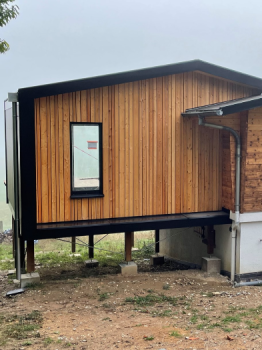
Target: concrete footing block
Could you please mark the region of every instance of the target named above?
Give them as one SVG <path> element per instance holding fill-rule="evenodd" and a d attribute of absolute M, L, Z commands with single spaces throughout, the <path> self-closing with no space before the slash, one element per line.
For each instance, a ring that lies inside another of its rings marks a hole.
<path fill-rule="evenodd" d="M 164 264 L 165 260 L 164 262 L 164 255 L 156 254 L 154 256 L 153 254 L 150 258 L 150 265 L 155 266 Z"/>
<path fill-rule="evenodd" d="M 124 275 L 136 275 L 137 273 L 137 264 L 131 261 L 131 262 L 120 264 L 119 265 L 121 274 Z"/>
<path fill-rule="evenodd" d="M 89 268 L 93 268 L 98 266 L 99 265 L 99 261 L 94 259 L 89 259 L 91 260 L 86 260 L 85 262 L 85 266 Z"/>
<path fill-rule="evenodd" d="M 28 285 L 38 283 L 40 282 L 40 278 L 39 273 L 35 272 L 31 272 L 33 273 L 21 274 L 21 288 L 23 288 L 27 286 Z"/>
<path fill-rule="evenodd" d="M 221 267 L 221 259 L 220 259 L 216 257 L 206 258 L 208 257 L 202 257 L 202 269 L 204 272 L 211 273 L 219 273 L 220 275 Z"/>

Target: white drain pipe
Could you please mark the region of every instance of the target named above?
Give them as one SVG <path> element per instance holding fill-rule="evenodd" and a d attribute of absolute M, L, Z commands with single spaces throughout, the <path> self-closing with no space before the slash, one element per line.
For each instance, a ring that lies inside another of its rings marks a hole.
<path fill-rule="evenodd" d="M 217 129 L 229 131 L 234 137 L 236 142 L 236 163 L 235 186 L 235 220 L 234 224 L 232 228 L 231 245 L 231 281 L 233 282 L 235 281 L 236 259 L 236 243 L 237 231 L 239 228 L 240 203 L 240 178 L 241 172 L 240 173 L 241 150 L 241 142 L 240 137 L 237 132 L 233 129 L 226 126 L 222 126 L 214 124 L 203 122 L 203 116 L 198 115 L 200 125 Z"/>

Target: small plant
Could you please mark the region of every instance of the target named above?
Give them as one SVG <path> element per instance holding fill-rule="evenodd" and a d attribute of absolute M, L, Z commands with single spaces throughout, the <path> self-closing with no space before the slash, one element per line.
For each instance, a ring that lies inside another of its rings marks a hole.
<path fill-rule="evenodd" d="M 147 341 L 149 341 L 154 340 L 154 336 L 144 336 L 144 340 Z"/>
<path fill-rule="evenodd" d="M 22 344 L 24 346 L 28 346 L 32 345 L 32 342 L 31 341 L 27 341 Z"/>
<path fill-rule="evenodd" d="M 202 320 L 208 320 L 209 319 L 207 315 L 201 315 L 200 318 Z"/>
<path fill-rule="evenodd" d="M 99 301 L 104 301 L 104 300 L 109 298 L 109 294 L 107 293 L 103 293 L 99 295 Z"/>
<path fill-rule="evenodd" d="M 179 337 L 181 337 L 181 334 L 177 331 L 172 331 L 170 334 L 170 336 Z"/>
<path fill-rule="evenodd" d="M 224 323 L 234 323 L 241 322 L 241 319 L 239 315 L 235 315 L 237 316 L 228 316 L 221 321 Z"/>
<path fill-rule="evenodd" d="M 111 318 L 107 317 L 103 319 L 102 320 L 102 321 L 111 320 L 109 319 Z"/>
<path fill-rule="evenodd" d="M 159 303 L 168 302 L 174 306 L 177 304 L 177 298 L 172 297 L 163 295 L 164 294 L 159 295 L 155 295 L 149 294 L 145 296 L 135 296 L 134 298 L 130 297 L 126 298 L 125 301 L 126 302 L 135 304 L 143 306 L 144 305 L 153 305 L 157 303 Z"/>
<path fill-rule="evenodd" d="M 232 332 L 232 329 L 230 328 L 223 328 L 221 329 L 225 332 Z"/>
<path fill-rule="evenodd" d="M 152 289 L 148 289 L 147 292 L 150 293 L 154 293 L 154 290 Z"/>
<path fill-rule="evenodd" d="M 170 285 L 168 284 L 164 284 L 163 287 L 164 290 L 169 290 L 170 289 Z"/>
<path fill-rule="evenodd" d="M 52 338 L 48 337 L 44 339 L 44 345 L 47 346 L 51 344 L 51 342 L 52 344 L 54 340 Z"/>
<path fill-rule="evenodd" d="M 153 317 L 170 317 L 171 315 L 171 310 L 165 310 L 163 311 L 157 312 L 153 312 Z"/>
<path fill-rule="evenodd" d="M 203 323 L 199 324 L 197 326 L 198 331 L 199 330 L 204 330 L 202 329 L 206 328 L 207 325 Z"/>
<path fill-rule="evenodd" d="M 30 289 L 34 290 L 42 288 L 44 286 L 39 282 L 37 283 L 30 283 L 26 285 L 26 289 Z"/>
<path fill-rule="evenodd" d="M 71 343 L 70 342 L 66 342 L 64 346 L 67 347 L 71 347 Z"/>
<path fill-rule="evenodd" d="M 192 324 L 193 322 L 193 324 L 197 323 L 198 317 L 197 315 L 193 315 L 190 320 Z"/>

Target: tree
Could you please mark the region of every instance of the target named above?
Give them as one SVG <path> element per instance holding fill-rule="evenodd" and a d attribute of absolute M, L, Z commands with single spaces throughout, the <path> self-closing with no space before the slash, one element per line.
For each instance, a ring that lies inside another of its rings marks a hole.
<path fill-rule="evenodd" d="M 6 25 L 11 19 L 15 19 L 19 13 L 19 7 L 16 5 L 12 5 L 12 3 L 16 0 L 0 0 L 0 27 L 2 27 Z M 4 53 L 9 50 L 9 45 L 4 39 L 3 41 L 0 37 L 0 54 L 3 53 Z"/>

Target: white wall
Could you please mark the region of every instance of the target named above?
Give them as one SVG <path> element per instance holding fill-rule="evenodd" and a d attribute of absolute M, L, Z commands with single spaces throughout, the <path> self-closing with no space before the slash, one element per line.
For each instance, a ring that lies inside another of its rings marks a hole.
<path fill-rule="evenodd" d="M 201 266 L 202 257 L 207 257 L 207 245 L 202 243 L 202 240 L 198 234 L 194 232 L 194 228 L 185 228 L 181 229 L 176 229 L 160 230 L 160 239 L 165 239 L 160 242 L 160 253 L 178 260 Z M 221 269 L 230 272 L 231 258 L 231 233 L 229 230 L 230 225 L 214 226 L 216 233 L 216 247 L 213 255 L 221 259 Z"/>
<path fill-rule="evenodd" d="M 181 228 L 177 229 L 160 230 L 160 239 L 164 239 L 166 236 L 166 239 L 160 242 L 160 253 L 173 258 L 183 261 L 201 266 L 201 259 L 203 256 L 207 256 L 207 245 L 203 244 L 200 235 L 194 232 L 194 228 Z"/>
<path fill-rule="evenodd" d="M 259 240 L 262 239 L 262 222 L 248 222 L 246 223 L 241 223 L 240 238 L 240 265 L 239 272 L 240 274 L 258 272 L 262 271 L 262 242 Z"/>
<path fill-rule="evenodd" d="M 262 216 L 262 212 L 258 213 L 248 213 L 240 214 L 240 223 L 237 235 L 236 248 L 236 274 L 246 274 L 258 272 L 262 272 L 262 240 Z M 194 232 L 194 228 L 186 228 L 182 229 L 176 229 L 160 230 L 160 239 L 167 238 L 160 242 L 160 253 L 178 260 L 197 265 L 201 265 L 201 258 L 207 256 L 207 247 L 202 241 L 198 234 Z M 219 225 L 214 227 L 216 234 L 216 247 L 213 255 L 221 259 L 221 269 L 228 272 L 231 272 L 231 233 L 229 229 L 231 225 Z M 234 212 L 230 216 L 234 221 Z M 233 220 L 232 225 L 235 225 Z"/>

